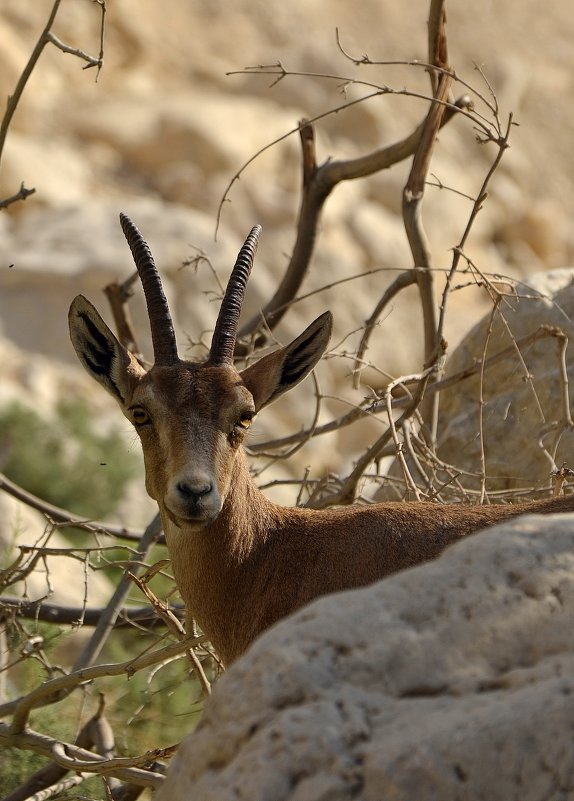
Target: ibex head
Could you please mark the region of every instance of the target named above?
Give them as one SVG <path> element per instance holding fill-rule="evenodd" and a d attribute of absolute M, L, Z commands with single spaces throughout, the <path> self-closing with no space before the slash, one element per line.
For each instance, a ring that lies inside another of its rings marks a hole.
<path fill-rule="evenodd" d="M 121 214 L 121 224 L 131 249 L 144 290 L 152 335 L 154 366 L 147 372 L 117 339 L 88 300 L 78 295 L 71 304 L 69 318 L 71 340 L 82 365 L 118 402 L 124 414 L 133 424 L 142 442 L 146 471 L 146 487 L 149 495 L 157 501 L 164 516 L 180 527 L 202 528 L 215 520 L 228 494 L 233 475 L 233 465 L 245 434 L 257 412 L 299 382 L 312 370 L 327 346 L 332 323 L 331 313 L 324 313 L 290 344 L 267 355 L 240 372 L 235 369 L 233 359 L 242 301 L 261 229 L 254 226 L 241 249 L 229 280 L 216 323 L 208 359 L 201 364 L 179 359 L 173 325 L 159 275 L 147 244 L 129 218 Z"/>

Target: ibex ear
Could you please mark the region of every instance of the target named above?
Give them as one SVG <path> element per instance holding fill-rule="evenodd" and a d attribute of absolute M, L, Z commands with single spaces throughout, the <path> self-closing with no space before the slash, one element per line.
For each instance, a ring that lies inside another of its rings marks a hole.
<path fill-rule="evenodd" d="M 265 356 L 241 372 L 241 376 L 246 387 L 252 393 L 257 411 L 300 382 L 314 367 L 325 351 L 331 334 L 333 317 L 330 312 L 326 312 L 319 317 L 298 337 L 287 346 Z"/>
<path fill-rule="evenodd" d="M 124 404 L 133 389 L 134 380 L 146 373 L 143 369 L 114 335 L 91 303 L 83 295 L 78 295 L 71 304 L 68 317 L 71 341 L 80 361 L 90 375 L 104 387 L 120 404 Z"/>

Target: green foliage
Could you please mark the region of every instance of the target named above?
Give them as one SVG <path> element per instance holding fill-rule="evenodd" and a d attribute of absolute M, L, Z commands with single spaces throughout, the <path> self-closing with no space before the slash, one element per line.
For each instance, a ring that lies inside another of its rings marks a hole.
<path fill-rule="evenodd" d="M 79 725 L 83 708 L 83 696 L 79 693 L 60 704 L 43 707 L 33 713 L 31 720 L 32 728 L 67 741 L 74 741 Z M 21 748 L 1 748 L 0 753 L 0 796 L 3 797 L 27 781 L 34 772 L 47 765 L 49 761 L 46 757 Z M 29 658 L 20 663 L 17 677 L 18 681 L 18 691 L 29 692 L 51 677 L 39 659 Z M 31 627 L 29 634 L 46 636 L 44 646 L 49 647 L 62 638 L 60 633 L 54 632 L 54 627 L 41 624 Z M 11 653 L 14 655 L 20 650 L 16 633 L 12 632 L 10 639 Z M 96 792 L 101 791 L 94 798 L 102 797 L 100 780 L 90 780 L 92 789 Z M 21 631 L 19 636 L 24 637 L 25 633 Z M 87 789 L 84 784 L 83 791 Z"/>
<path fill-rule="evenodd" d="M 164 747 L 178 742 L 195 727 L 200 717 L 203 705 L 201 686 L 187 659 L 185 655 L 147 671 L 142 671 L 129 678 L 101 679 L 96 682 L 95 689 L 104 693 L 107 700 L 107 715 L 116 735 L 116 746 L 120 754 L 142 753 L 157 747 Z M 107 642 L 103 658 L 111 662 L 123 661 L 131 655 L 135 656 L 157 641 L 155 635 L 146 635 L 130 630 L 118 630 L 113 633 Z M 210 680 L 214 680 L 215 676 L 210 660 L 203 664 Z"/>
<path fill-rule="evenodd" d="M 61 701 L 32 711 L 30 728 L 59 740 L 73 742 L 79 730 L 95 712 L 99 705 L 101 692 L 106 699 L 105 714 L 114 732 L 117 756 L 132 756 L 154 748 L 168 746 L 181 740 L 198 722 L 202 710 L 201 689 L 186 657 L 181 657 L 130 676 L 102 677 L 78 689 Z M 71 629 L 38 622 L 27 623 L 25 628 L 18 627 L 10 631 L 10 653 L 16 656 L 28 637 L 41 636 L 44 660 L 32 657 L 20 662 L 17 672 L 11 671 L 11 679 L 17 679 L 11 688 L 16 696 L 30 692 L 54 675 L 59 675 L 58 668 L 53 675 L 45 666 L 49 663 L 54 664 L 68 653 L 67 649 L 78 632 Z M 29 779 L 32 774 L 50 761 L 44 756 L 17 748 L 1 748 L 0 753 L 0 794 L 2 798 Z M 161 644 L 157 635 L 130 628 L 115 631 L 108 640 L 101 658 L 102 662 L 120 662 Z M 96 777 L 86 781 L 79 787 L 57 796 L 61 798 L 102 799 L 104 795 L 101 779 Z M 211 680 L 215 675 L 208 662 L 205 666 Z"/>
<path fill-rule="evenodd" d="M 0 452 L 4 453 L 3 471 L 11 480 L 47 501 L 89 518 L 100 518 L 111 512 L 121 498 L 127 482 L 139 472 L 140 461 L 137 455 L 126 450 L 120 430 L 116 428 L 101 432 L 96 430 L 91 414 L 85 405 L 78 401 L 66 401 L 59 405 L 55 418 L 49 421 L 21 403 L 13 403 L 0 411 Z"/>

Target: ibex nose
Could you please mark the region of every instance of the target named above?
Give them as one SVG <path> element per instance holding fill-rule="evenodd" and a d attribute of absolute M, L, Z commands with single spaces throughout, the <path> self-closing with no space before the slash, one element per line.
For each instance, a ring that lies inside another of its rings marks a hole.
<path fill-rule="evenodd" d="M 164 497 L 164 501 L 167 511 L 177 518 L 200 522 L 206 524 L 217 516 L 221 508 L 221 500 L 215 480 L 208 472 L 193 471 L 188 473 L 183 472 L 174 477 Z"/>
<path fill-rule="evenodd" d="M 194 479 L 180 479 L 176 485 L 177 491 L 183 499 L 196 502 L 213 491 L 213 482 L 206 478 Z"/>

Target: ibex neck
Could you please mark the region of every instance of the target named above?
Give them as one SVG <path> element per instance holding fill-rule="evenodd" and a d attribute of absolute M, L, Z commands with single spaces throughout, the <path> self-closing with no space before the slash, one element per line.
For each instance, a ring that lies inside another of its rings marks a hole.
<path fill-rule="evenodd" d="M 245 453 L 241 450 L 236 456 L 230 488 L 220 513 L 210 528 L 211 535 L 216 537 L 233 560 L 243 561 L 256 546 L 265 542 L 276 514 L 276 507 L 257 488 L 251 477 Z"/>
<path fill-rule="evenodd" d="M 237 457 L 233 473 L 230 491 L 214 524 L 199 530 L 175 527 L 169 520 L 163 520 L 174 574 L 181 594 L 186 604 L 188 615 L 194 618 L 213 643 L 225 662 L 229 663 L 256 634 L 249 626 L 249 611 L 252 606 L 252 582 L 245 580 L 246 574 L 256 576 L 258 565 L 265 561 L 265 546 L 269 533 L 275 526 L 276 507 L 264 497 L 252 481 L 244 453 L 240 452 Z"/>

